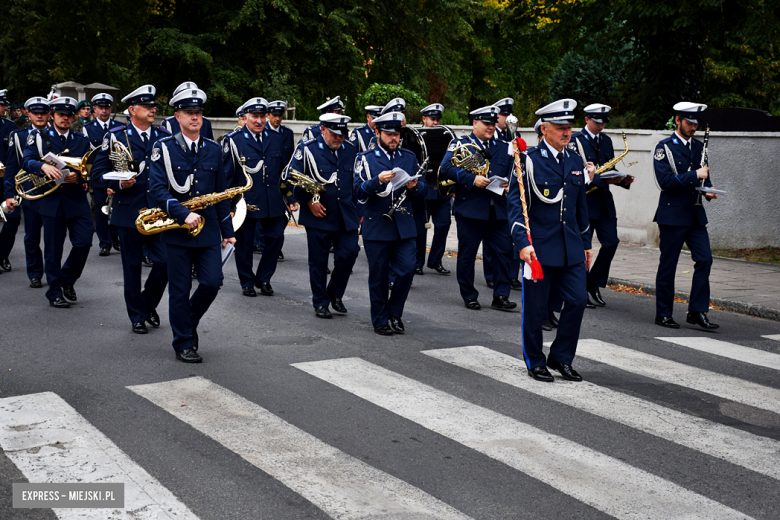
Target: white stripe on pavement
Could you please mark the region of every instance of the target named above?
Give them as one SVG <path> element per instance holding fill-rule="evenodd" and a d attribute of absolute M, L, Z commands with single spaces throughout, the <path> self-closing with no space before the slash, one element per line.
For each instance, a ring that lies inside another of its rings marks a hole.
<path fill-rule="evenodd" d="M 705 337 L 657 337 L 656 339 L 686 347 L 696 350 L 751 364 L 774 369 L 780 371 L 780 355 L 773 353 L 743 346 L 732 343 Z"/>
<path fill-rule="evenodd" d="M 528 377 L 525 363 L 520 359 L 479 346 L 463 347 L 422 351 L 426 355 L 477 373 L 535 394 L 628 426 L 774 478 L 780 480 L 780 467 L 777 463 L 777 458 L 780 453 L 780 442 L 676 411 L 645 400 L 586 382 L 574 383 L 557 378 L 555 384 L 542 384 Z"/>
<path fill-rule="evenodd" d="M 195 515 L 169 491 L 137 464 L 58 395 L 50 392 L 0 399 L 0 445 L 8 457 L 31 483 L 60 483 L 77 482 L 125 484 L 125 509 L 112 509 L 110 517 L 154 520 L 171 519 L 198 519 Z M 61 519 L 106 519 L 109 515 L 106 509 L 75 509 L 55 508 L 54 512 Z"/>
<path fill-rule="evenodd" d="M 768 339 L 780 341 L 780 334 L 776 335 L 765 335 L 761 337 Z"/>
<path fill-rule="evenodd" d="M 752 382 L 694 367 L 652 355 L 593 339 L 585 339 L 578 342 L 577 355 L 609 365 L 619 369 L 654 379 L 678 385 L 780 414 L 780 390 L 760 385 Z"/>
<path fill-rule="evenodd" d="M 508 465 L 610 515 L 623 519 L 656 518 L 746 518 L 743 514 L 656 476 L 584 446 L 463 400 L 358 358 L 341 359 L 293 364 L 297 368 L 444 436 Z"/>
<path fill-rule="evenodd" d="M 127 387 L 224 446 L 304 497 L 331 516 L 338 519 L 397 518 L 464 519 L 470 518 L 417 488 L 344 453 L 281 419 L 263 408 L 220 386 L 200 377 L 194 377 L 168 382 Z"/>

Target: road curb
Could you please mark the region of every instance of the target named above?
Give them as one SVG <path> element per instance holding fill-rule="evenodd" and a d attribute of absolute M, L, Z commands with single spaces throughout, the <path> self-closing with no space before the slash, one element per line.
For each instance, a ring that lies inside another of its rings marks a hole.
<path fill-rule="evenodd" d="M 711 298 L 710 302 L 728 311 L 771 320 L 776 321 L 780 321 L 780 310 L 750 303 L 719 298 Z M 608 285 L 622 285 L 642 290 L 649 295 L 655 295 L 656 291 L 655 285 L 651 284 L 641 284 L 628 280 L 610 277 L 608 280 Z M 690 299 L 690 293 L 681 291 L 675 291 L 675 295 L 683 299 Z"/>

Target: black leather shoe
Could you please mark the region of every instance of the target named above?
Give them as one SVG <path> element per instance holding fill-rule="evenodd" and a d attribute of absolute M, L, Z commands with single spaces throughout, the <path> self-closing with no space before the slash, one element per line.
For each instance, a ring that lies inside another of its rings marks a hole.
<path fill-rule="evenodd" d="M 335 311 L 342 314 L 346 314 L 348 312 L 342 301 L 342 299 L 338 298 L 332 298 L 331 301 L 331 305 Z"/>
<path fill-rule="evenodd" d="M 148 308 L 147 311 L 147 315 L 146 322 L 147 322 L 154 327 L 159 327 L 161 322 L 160 321 L 160 317 L 155 308 Z"/>
<path fill-rule="evenodd" d="M 63 286 L 62 291 L 63 297 L 70 302 L 77 302 L 77 297 L 74 286 Z"/>
<path fill-rule="evenodd" d="M 149 331 L 148 330 L 144 322 L 137 322 L 132 324 L 132 332 L 138 334 L 145 334 Z"/>
<path fill-rule="evenodd" d="M 544 320 L 542 323 L 542 330 L 545 331 L 549 332 L 552 331 L 552 327 L 549 321 L 550 320 Z"/>
<path fill-rule="evenodd" d="M 42 283 L 40 278 L 31 278 L 30 281 L 29 286 L 32 288 L 42 288 Z"/>
<path fill-rule="evenodd" d="M 261 250 L 256 244 L 254 247 L 253 245 L 253 253 L 256 254 L 262 254 L 263 252 L 262 248 Z"/>
<path fill-rule="evenodd" d="M 195 266 L 193 265 L 191 272 L 191 278 L 193 279 L 197 279 L 198 275 Z"/>
<path fill-rule="evenodd" d="M 420 267 L 416 267 L 415 272 L 416 275 L 424 275 L 424 272 L 422 266 L 418 266 Z"/>
<path fill-rule="evenodd" d="M 258 282 L 257 286 L 260 290 L 260 293 L 265 296 L 271 296 L 274 294 L 274 290 L 269 282 Z"/>
<path fill-rule="evenodd" d="M 254 287 L 249 286 L 251 287 L 243 287 L 242 289 L 242 293 L 244 296 L 251 297 L 255 297 L 258 295 L 257 294 L 254 288 Z"/>
<path fill-rule="evenodd" d="M 6 257 L 7 258 L 0 259 L 0 268 L 4 271 L 11 271 L 12 267 L 8 258 Z"/>
<path fill-rule="evenodd" d="M 108 246 L 104 247 L 101 247 L 100 249 L 99 256 L 103 257 L 110 256 L 110 249 L 112 249 Z"/>
<path fill-rule="evenodd" d="M 582 381 L 582 378 L 572 366 L 548 359 L 547 366 L 551 369 L 558 371 L 564 379 L 571 381 L 579 382 Z"/>
<path fill-rule="evenodd" d="M 148 256 L 144 256 L 142 260 L 142 266 L 147 267 L 153 267 L 153 262 Z"/>
<path fill-rule="evenodd" d="M 686 323 L 698 325 L 703 328 L 709 330 L 713 330 L 719 328 L 719 325 L 710 322 L 708 318 L 707 313 L 703 312 L 687 312 Z"/>
<path fill-rule="evenodd" d="M 199 363 L 203 361 L 202 357 L 198 355 L 194 349 L 187 349 L 176 352 L 176 359 L 185 363 Z"/>
<path fill-rule="evenodd" d="M 491 308 L 499 310 L 503 310 L 508 311 L 516 308 L 517 306 L 516 302 L 509 301 L 508 296 L 499 296 L 494 298 L 491 304 Z"/>
<path fill-rule="evenodd" d="M 390 328 L 394 333 L 403 334 L 405 331 L 404 325 L 401 319 L 393 316 L 389 316 L 388 324 Z"/>
<path fill-rule="evenodd" d="M 450 275 L 452 271 L 450 271 L 443 267 L 444 266 L 440 264 L 438 265 L 434 265 L 428 264 L 427 266 L 428 268 L 433 270 L 440 274 L 445 275 Z"/>
<path fill-rule="evenodd" d="M 389 335 L 393 335 L 393 330 L 387 325 L 383 325 L 381 326 L 373 329 L 376 334 L 389 336 Z"/>
<path fill-rule="evenodd" d="M 282 251 L 280 250 L 278 257 L 278 261 L 283 261 L 285 259 Z"/>
<path fill-rule="evenodd" d="M 53 300 L 49 300 L 50 306 L 57 308 L 69 308 L 71 304 L 62 297 L 58 297 Z"/>
<path fill-rule="evenodd" d="M 522 282 L 518 279 L 514 278 L 516 279 L 511 279 L 510 283 L 512 291 L 513 290 L 522 290 Z"/>
<path fill-rule="evenodd" d="M 481 305 L 479 303 L 477 299 L 467 299 L 463 301 L 466 307 L 467 308 L 473 310 L 477 310 L 481 309 Z"/>
<path fill-rule="evenodd" d="M 655 320 L 655 324 L 668 328 L 679 329 L 680 325 L 676 322 L 674 320 L 671 316 L 656 316 Z"/>
<path fill-rule="evenodd" d="M 554 378 L 549 372 L 547 368 L 543 366 L 539 366 L 529 370 L 528 371 L 529 376 L 538 381 L 547 382 L 554 382 Z"/>
<path fill-rule="evenodd" d="M 552 328 L 557 328 L 559 322 L 557 317 L 556 317 L 554 312 L 550 311 L 548 311 L 548 319 Z"/>
<path fill-rule="evenodd" d="M 604 307 L 606 303 L 603 298 L 598 287 L 594 287 L 587 289 L 589 296 L 589 302 L 592 298 L 592 303 L 598 306 Z"/>
<path fill-rule="evenodd" d="M 192 334 L 191 336 L 192 344 L 192 350 L 196 352 L 198 351 L 199 345 L 199 337 L 196 329 Z"/>
<path fill-rule="evenodd" d="M 588 296 L 586 305 L 586 309 L 595 309 L 596 307 L 596 305 L 590 300 L 590 296 Z"/>
<path fill-rule="evenodd" d="M 318 306 L 314 308 L 315 312 L 315 316 L 319 318 L 326 319 L 331 319 L 332 315 L 329 310 L 327 306 Z"/>
<path fill-rule="evenodd" d="M 121 247 L 119 239 L 118 238 L 113 240 L 113 248 L 117 251 L 121 251 Z"/>
<path fill-rule="evenodd" d="M 491 289 L 495 288 L 494 287 L 494 282 L 492 281 L 486 281 L 486 286 Z"/>

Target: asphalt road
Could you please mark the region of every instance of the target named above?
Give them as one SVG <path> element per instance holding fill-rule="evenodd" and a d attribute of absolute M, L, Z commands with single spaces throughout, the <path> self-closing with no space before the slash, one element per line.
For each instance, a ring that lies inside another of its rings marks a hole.
<path fill-rule="evenodd" d="M 200 366 L 175 361 L 167 315 L 167 294 L 159 310 L 163 324 L 146 335 L 132 335 L 123 300 L 120 255 L 100 259 L 94 246 L 83 277 L 76 286 L 80 302 L 63 311 L 48 307 L 43 291 L 27 288 L 20 238 L 10 258 L 15 270 L 1 275 L 0 332 L 0 400 L 52 391 L 168 491 L 195 516 L 202 519 L 433 518 L 412 507 L 405 514 L 376 504 L 393 504 L 414 491 L 439 506 L 478 519 L 539 518 L 648 518 L 689 514 L 688 518 L 780 518 L 780 448 L 780 377 L 780 341 L 761 337 L 780 334 L 780 323 L 715 311 L 709 315 L 721 330 L 710 334 L 688 325 L 674 332 L 653 325 L 654 299 L 604 290 L 608 307 L 586 311 L 580 338 L 596 340 L 573 364 L 590 385 L 533 383 L 521 369 L 513 373 L 521 387 L 424 351 L 498 355 L 495 367 L 519 357 L 520 313 L 489 310 L 491 296 L 486 288 L 480 298 L 484 310 L 474 312 L 463 307 L 455 277 L 455 258 L 444 258 L 453 275 L 446 278 L 429 270 L 415 278 L 404 315 L 405 336 L 378 337 L 370 326 L 366 255 L 359 255 L 344 301 L 350 313 L 324 321 L 314 318 L 308 281 L 306 242 L 301 230 L 288 228 L 284 256 L 272 281 L 274 297 L 243 297 L 232 260 L 225 271 L 225 284 L 200 327 Z M 373 488 L 384 500 L 365 492 L 366 508 L 340 503 L 329 486 L 347 474 L 324 458 L 325 483 L 315 484 L 304 478 L 315 464 L 308 457 L 285 458 L 287 433 L 267 453 L 255 445 L 272 431 L 260 426 L 236 433 L 229 424 L 244 422 L 250 408 L 264 411 L 302 436 L 304 445 L 336 448 L 340 458 L 406 487 L 394 492 L 381 482 Z M 52 509 L 24 510 L 11 508 L 11 483 L 27 481 L 14 458 L 0 451 L 0 518 L 56 518 Z M 182 380 L 188 400 L 177 406 L 199 407 L 200 417 L 179 417 L 150 395 L 179 399 L 172 386 L 143 386 Z M 604 401 L 587 411 L 578 399 L 589 399 L 597 389 L 611 397 L 654 405 L 653 413 Z M 663 341 L 659 337 L 719 339 L 720 354 Z M 684 442 L 677 426 L 665 435 L 652 432 L 668 424 L 667 413 L 703 429 Z M 219 395 L 233 404 L 241 400 L 244 412 L 219 403 Z M 547 393 L 554 389 L 574 392 L 562 399 Z M 767 450 L 765 456 L 751 459 L 755 445 Z M 684 306 L 677 304 L 675 319 L 684 323 Z M 478 262 L 478 288 L 485 288 Z M 448 350 L 468 346 L 484 347 L 468 351 Z M 192 392 L 195 381 L 208 386 Z M 634 359 L 634 352 L 656 357 Z M 0 421 L 0 431 L 15 427 Z"/>

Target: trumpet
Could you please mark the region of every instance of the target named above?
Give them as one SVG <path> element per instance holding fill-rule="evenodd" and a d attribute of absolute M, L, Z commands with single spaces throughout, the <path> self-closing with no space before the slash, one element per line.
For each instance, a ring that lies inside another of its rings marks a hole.
<path fill-rule="evenodd" d="M 23 198 L 30 200 L 38 200 L 52 193 L 58 189 L 62 183 L 48 178 L 45 174 L 38 175 L 21 170 L 14 177 L 15 188 L 18 194 Z M 62 156 L 61 155 L 70 152 L 67 149 L 57 156 L 68 168 L 77 172 L 85 182 L 89 180 L 93 157 L 94 150 L 89 151 L 82 158 Z M 28 183 L 32 185 L 29 189 L 24 186 Z"/>
<path fill-rule="evenodd" d="M 453 152 L 451 163 L 458 168 L 463 169 L 475 175 L 483 176 L 487 176 L 490 164 L 483 151 L 476 145 L 472 143 L 458 145 Z M 456 182 L 451 180 L 443 180 L 439 171 L 437 186 L 439 194 L 445 197 L 449 195 Z"/>

